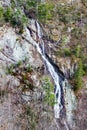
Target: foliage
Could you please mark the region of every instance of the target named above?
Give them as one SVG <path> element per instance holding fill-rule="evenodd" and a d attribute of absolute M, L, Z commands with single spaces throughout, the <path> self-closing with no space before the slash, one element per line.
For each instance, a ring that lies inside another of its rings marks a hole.
<path fill-rule="evenodd" d="M 46 3 L 48 2 L 44 3 L 40 3 L 38 7 L 38 19 L 43 22 L 47 22 L 45 21 L 48 20 L 52 19 L 53 14 L 52 14 L 54 6 L 52 3 Z"/>
<path fill-rule="evenodd" d="M 83 69 L 86 75 L 87 75 L 87 63 L 84 63 L 83 65 Z"/>
<path fill-rule="evenodd" d="M 38 0 L 27 0 L 26 2 L 27 6 L 29 9 L 32 8 L 36 8 L 37 6 Z"/>
<path fill-rule="evenodd" d="M 76 37 L 78 40 L 78 37 L 82 35 L 82 30 L 80 29 L 82 28 L 76 27 L 74 28 L 73 28 L 71 32 L 72 36 Z"/>
<path fill-rule="evenodd" d="M 43 2 L 38 1 L 40 0 L 29 0 L 21 1 L 23 0 L 16 1 L 18 0 L 13 0 L 12 3 L 12 4 L 15 8 L 17 6 L 22 7 L 22 6 L 26 7 L 27 11 L 29 11 L 31 9 L 35 10 L 36 14 L 37 14 L 37 18 L 42 22 L 46 22 L 46 20 L 50 20 L 51 19 L 53 15 L 52 14 L 54 6 L 54 4 L 50 2 L 48 2 L 48 1 L 43 3 Z"/>
<path fill-rule="evenodd" d="M 15 26 L 19 26 L 21 28 L 28 23 L 28 19 L 22 11 L 20 7 L 14 8 L 10 7 L 6 7 L 8 8 L 4 9 L 3 14 L 5 21 L 11 23 L 11 25 Z"/>
<path fill-rule="evenodd" d="M 32 130 L 36 130 L 36 124 L 37 118 L 34 111 L 28 106 L 24 108 L 26 109 L 25 110 L 23 114 L 19 116 L 22 118 L 27 118 L 28 123 L 26 127 L 26 129 Z"/>
<path fill-rule="evenodd" d="M 87 54 L 84 55 L 83 53 L 82 58 L 83 65 L 84 75 L 86 75 L 87 77 Z"/>
<path fill-rule="evenodd" d="M 8 67 L 7 68 L 7 74 L 9 74 L 13 75 L 13 69 L 16 67 L 14 66 L 16 65 L 12 64 Z"/>
<path fill-rule="evenodd" d="M 4 10 L 2 6 L 0 6 L 0 25 L 1 27 L 4 23 L 4 19 L 3 14 Z"/>
<path fill-rule="evenodd" d="M 74 90 L 77 91 L 81 88 L 82 88 L 83 84 L 82 77 L 84 73 L 83 68 L 82 60 L 80 59 L 78 64 L 78 68 L 75 74 L 75 86 Z"/>
<path fill-rule="evenodd" d="M 78 59 L 81 55 L 81 46 L 79 44 L 76 48 L 76 56 Z"/>
<path fill-rule="evenodd" d="M 33 70 L 32 66 L 30 65 L 28 65 L 27 68 L 27 72 L 32 72 Z"/>
<path fill-rule="evenodd" d="M 71 52 L 69 48 L 64 48 L 63 50 L 64 56 L 71 56 Z"/>
<path fill-rule="evenodd" d="M 13 24 L 14 25 L 22 26 L 28 23 L 28 19 L 27 18 L 22 12 L 20 8 L 18 8 L 14 13 L 12 17 L 12 20 L 11 21 Z"/>
<path fill-rule="evenodd" d="M 4 10 L 2 6 L 0 6 L 0 18 L 3 17 L 3 12 Z"/>
<path fill-rule="evenodd" d="M 63 35 L 61 41 L 62 39 L 62 43 L 63 45 L 67 44 L 68 40 L 68 36 L 67 35 Z"/>
<path fill-rule="evenodd" d="M 57 51 L 57 55 L 63 57 L 70 57 L 72 53 L 71 52 L 70 48 L 65 48 L 67 47 L 63 48 L 62 49 Z"/>
<path fill-rule="evenodd" d="M 56 14 L 58 15 L 59 21 L 64 23 L 65 24 L 75 23 L 77 21 L 81 20 L 81 12 L 78 10 L 77 10 L 75 5 L 70 5 L 66 4 L 62 5 L 63 4 L 58 4 L 56 7 Z"/>
<path fill-rule="evenodd" d="M 13 16 L 13 12 L 12 8 L 8 7 L 6 8 L 8 9 L 4 10 L 4 15 L 5 19 L 7 22 L 11 22 L 12 16 Z"/>
<path fill-rule="evenodd" d="M 9 74 L 13 75 L 17 72 L 15 71 L 16 69 L 19 70 L 23 71 L 23 70 L 27 72 L 25 73 L 31 73 L 33 70 L 32 66 L 29 64 L 29 65 L 25 67 L 23 64 L 23 61 L 20 61 L 16 64 L 11 64 L 11 65 L 7 67 L 7 74 Z M 24 77 L 26 80 L 25 74 Z"/>
<path fill-rule="evenodd" d="M 53 91 L 54 88 L 49 79 L 47 78 L 45 78 L 43 88 L 44 89 L 46 94 L 45 93 L 44 101 L 48 103 L 48 105 L 53 106 L 54 106 L 55 102 L 54 89 Z"/>
<path fill-rule="evenodd" d="M 27 11 L 29 11 L 31 9 L 35 11 L 37 16 L 35 17 L 41 21 L 43 23 L 47 23 L 48 21 L 52 19 L 59 20 L 59 21 L 64 23 L 65 24 L 76 23 L 76 21 L 81 21 L 81 14 L 82 14 L 81 10 L 77 9 L 76 6 L 77 5 L 73 5 L 63 4 L 65 5 L 59 4 L 55 4 L 54 2 L 50 1 L 49 0 L 45 2 L 41 2 L 41 0 L 11 0 L 11 5 L 10 9 L 7 9 L 7 17 L 6 15 L 7 20 L 11 18 L 8 17 L 11 17 L 11 11 L 14 13 L 12 14 L 16 16 L 13 16 L 13 20 L 14 22 L 12 23 L 16 23 L 19 24 L 21 20 L 21 22 L 22 24 L 27 22 L 27 20 L 24 14 L 22 17 L 21 14 L 18 8 L 23 9 L 22 7 L 24 7 L 22 6 L 26 7 Z M 15 7 L 18 10 L 16 11 L 15 12 Z M 22 18 L 18 17 L 18 13 L 20 17 L 21 15 L 21 17 Z"/>

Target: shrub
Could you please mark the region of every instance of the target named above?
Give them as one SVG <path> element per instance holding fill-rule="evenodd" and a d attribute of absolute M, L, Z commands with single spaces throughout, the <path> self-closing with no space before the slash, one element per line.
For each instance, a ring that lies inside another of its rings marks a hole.
<path fill-rule="evenodd" d="M 36 0 L 27 0 L 26 2 L 28 9 L 31 8 L 36 8 L 37 6 L 38 1 Z"/>
<path fill-rule="evenodd" d="M 31 65 L 28 65 L 27 68 L 27 72 L 31 72 L 30 73 L 34 70 L 33 69 Z"/>
<path fill-rule="evenodd" d="M 2 6 L 0 6 L 0 18 L 3 17 L 3 11 L 4 11 Z"/>
<path fill-rule="evenodd" d="M 64 48 L 63 50 L 64 56 L 71 56 L 71 52 L 69 48 Z"/>
<path fill-rule="evenodd" d="M 81 46 L 79 44 L 76 48 L 76 57 L 79 58 L 81 54 Z"/>
<path fill-rule="evenodd" d="M 71 34 L 72 36 L 78 39 L 78 36 L 79 38 L 82 34 L 82 29 L 79 27 L 74 27 L 76 28 L 72 29 Z"/>
<path fill-rule="evenodd" d="M 4 10 L 2 6 L 0 6 L 0 26 L 2 26 L 4 22 L 4 17 L 3 16 Z"/>
<path fill-rule="evenodd" d="M 20 118 L 24 118 L 23 119 L 27 117 L 27 121 L 28 123 L 26 129 L 27 130 L 36 130 L 37 117 L 35 111 L 31 110 L 33 109 L 28 106 L 24 106 L 24 113 L 22 114 L 20 114 Z"/>
<path fill-rule="evenodd" d="M 71 56 L 72 52 L 71 54 L 70 48 L 64 48 L 62 49 L 57 51 L 58 56 L 63 57 L 65 57 L 63 56 L 67 57 Z"/>
<path fill-rule="evenodd" d="M 40 3 L 38 7 L 38 18 L 40 21 L 45 22 L 48 20 L 52 19 L 53 14 L 52 14 L 54 6 L 54 4 L 53 3 L 49 3 L 45 2 L 47 3 Z"/>
<path fill-rule="evenodd" d="M 83 82 L 82 77 L 84 73 L 83 68 L 82 60 L 80 59 L 78 64 L 78 68 L 75 74 L 75 85 L 74 90 L 77 91 L 82 88 L 83 84 Z"/>
<path fill-rule="evenodd" d="M 23 26 L 28 23 L 28 19 L 22 12 L 20 8 L 18 8 L 14 13 L 14 14 L 12 18 L 12 23 L 15 25 L 19 26 Z"/>
<path fill-rule="evenodd" d="M 49 106 L 54 106 L 55 102 L 54 88 L 49 79 L 47 78 L 45 78 L 43 88 L 44 89 L 46 94 L 45 95 L 44 100 L 47 104 L 48 103 Z"/>
<path fill-rule="evenodd" d="M 4 12 L 4 17 L 6 21 L 6 22 L 10 22 L 13 26 L 19 26 L 21 28 L 28 23 L 28 18 L 24 15 L 26 14 L 23 14 L 22 10 L 20 8 L 14 9 L 10 8 L 12 7 L 7 7 L 7 8 Z"/>
<path fill-rule="evenodd" d="M 65 5 L 57 5 L 57 13 L 59 17 L 59 20 L 65 24 L 69 22 L 71 20 L 67 17 L 70 17 L 68 15 L 70 11 L 68 10 L 70 10 L 69 7 L 68 7 Z"/>
<path fill-rule="evenodd" d="M 63 35 L 61 41 L 62 39 L 62 44 L 64 45 L 68 43 L 68 36 L 67 35 Z"/>
<path fill-rule="evenodd" d="M 11 22 L 12 16 L 13 16 L 13 12 L 12 8 L 8 7 L 6 8 L 8 9 L 4 10 L 4 15 L 5 19 L 7 22 Z"/>
<path fill-rule="evenodd" d="M 87 74 L 87 63 L 84 63 L 83 65 L 83 69 L 85 73 L 86 76 Z"/>

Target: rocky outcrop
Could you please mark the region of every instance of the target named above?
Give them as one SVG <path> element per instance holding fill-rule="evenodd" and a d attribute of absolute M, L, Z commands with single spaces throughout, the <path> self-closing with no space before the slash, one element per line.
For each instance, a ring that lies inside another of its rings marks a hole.
<path fill-rule="evenodd" d="M 43 89 L 44 79 L 45 77 L 49 77 L 51 83 L 54 84 L 53 80 L 46 68 L 45 64 L 42 59 L 41 55 L 37 52 L 36 48 L 33 46 L 33 42 L 35 42 L 39 45 L 40 40 L 37 33 L 37 29 L 35 24 L 35 20 L 31 20 L 28 22 L 30 22 L 27 28 L 31 33 L 30 35 L 25 27 L 24 31 L 23 29 L 23 34 L 21 35 L 17 33 L 17 29 L 19 28 L 13 28 L 8 24 L 6 24 L 2 27 L 0 27 L 0 129 L 3 130 L 27 130 L 25 129 L 34 130 L 70 130 L 85 130 L 86 126 L 86 110 L 86 96 L 87 94 L 86 89 L 87 83 L 85 83 L 84 87 L 81 92 L 80 90 L 79 92 L 77 100 L 72 89 L 73 87 L 68 83 L 67 79 L 68 79 L 72 78 L 74 74 L 77 69 L 78 59 L 69 57 L 61 56 L 58 54 L 64 47 L 68 48 L 70 47 L 72 43 L 71 38 L 71 32 L 68 31 L 66 35 L 64 34 L 62 35 L 66 38 L 64 42 L 65 42 L 63 48 L 61 47 L 62 45 L 62 39 L 61 34 L 65 25 L 62 22 L 60 26 L 59 23 L 51 21 L 50 20 L 49 25 L 45 26 L 45 33 L 47 32 L 50 38 L 50 40 L 46 36 L 47 34 L 43 35 L 44 44 L 44 48 L 46 52 L 46 54 L 63 74 L 64 78 L 66 78 L 65 82 L 61 86 L 63 87 L 63 91 L 62 96 L 64 93 L 64 98 L 61 100 L 63 101 L 65 106 L 64 110 L 60 116 L 64 118 L 56 119 L 54 117 L 54 113 L 53 108 L 46 103 L 44 102 L 45 92 Z M 10 6 L 10 2 L 9 0 L 7 1 L 0 1 L 3 6 Z M 84 77 L 83 79 L 84 83 L 86 81 L 86 77 Z M 70 0 L 66 2 L 75 2 Z"/>
<path fill-rule="evenodd" d="M 0 129 L 3 130 L 9 129 L 10 130 L 16 129 L 16 130 L 20 128 L 21 130 L 25 130 L 26 124 L 26 116 L 25 119 L 20 119 L 20 115 L 24 113 L 25 111 L 24 107 L 24 103 L 26 108 L 26 103 L 28 106 L 28 102 L 32 100 L 39 100 L 41 97 L 41 86 L 40 79 L 42 75 L 41 74 L 41 69 L 43 74 L 44 67 L 43 69 L 43 63 L 41 59 L 39 54 L 38 54 L 33 46 L 27 42 L 20 36 L 15 33 L 15 29 L 14 29 L 7 24 L 0 28 L 0 103 Z M 30 71 L 31 68 L 29 68 L 31 65 L 33 69 Z M 33 87 L 35 86 L 34 93 L 33 91 Z M 11 68 L 12 66 L 12 70 Z"/>
<path fill-rule="evenodd" d="M 57 123 L 53 115 L 53 109 L 49 106 L 45 104 L 43 100 L 44 94 L 44 92 L 42 86 L 42 78 L 48 75 L 50 79 L 49 73 L 45 71 L 45 68 L 41 57 L 33 45 L 34 40 L 37 41 L 36 29 L 34 21 L 31 21 L 31 25 L 28 27 L 32 29 L 34 33 L 32 34 L 33 40 L 30 36 L 25 28 L 23 35 L 19 35 L 14 32 L 18 31 L 14 29 L 8 24 L 7 24 L 0 28 L 0 56 L 0 86 L 1 84 L 0 89 L 1 102 L 0 107 L 1 107 L 0 111 L 1 115 L 0 119 L 1 121 L 1 130 L 6 129 L 7 126 L 7 129 L 20 129 L 18 128 L 25 130 L 27 126 L 27 120 L 30 125 L 29 128 L 30 130 L 32 126 L 32 118 L 30 122 L 27 118 L 31 117 L 33 113 L 35 120 L 33 123 L 35 123 L 35 127 L 34 129 L 42 130 L 44 128 L 48 130 L 49 129 L 61 129 L 61 128 L 63 126 L 57 126 Z M 70 101 L 68 100 L 67 93 L 70 93 L 69 89 L 65 87 L 65 100 L 68 112 L 67 110 L 67 113 L 72 110 L 72 106 L 67 106 L 68 105 Z M 68 115 L 67 116 L 67 121 L 70 121 L 71 117 L 70 114 Z M 31 114 L 31 116 L 27 114 L 25 114 L 28 110 Z M 49 120 L 49 125 L 46 120 L 46 119 Z M 71 103 L 72 105 L 73 97 L 72 99 Z M 38 112 L 39 113 L 41 114 L 39 116 Z M 48 111 L 49 109 L 50 113 Z M 23 116 L 23 114 L 24 115 L 24 119 Z M 63 129 L 65 129 L 66 128 L 62 128 Z M 2 110 L 3 107 L 3 112 Z M 21 120 L 20 118 L 21 115 Z"/>

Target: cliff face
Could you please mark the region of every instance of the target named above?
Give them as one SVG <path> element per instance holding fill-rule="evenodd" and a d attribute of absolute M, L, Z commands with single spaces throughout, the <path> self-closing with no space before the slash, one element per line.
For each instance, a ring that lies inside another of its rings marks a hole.
<path fill-rule="evenodd" d="M 0 86 L 1 84 L 0 93 L 1 101 L 0 108 L 1 118 L 0 116 L 1 124 L 1 130 L 8 129 L 24 129 L 24 130 L 28 127 L 29 127 L 30 130 L 32 126 L 33 128 L 31 129 L 39 129 L 37 130 L 48 129 L 46 130 L 55 129 L 56 130 L 57 124 L 56 120 L 54 119 L 54 115 L 53 108 L 46 103 L 44 101 L 44 91 L 43 87 L 44 79 L 47 77 L 52 80 L 49 74 L 46 70 L 46 67 L 41 57 L 34 46 L 32 44 L 29 36 L 26 31 L 25 29 L 24 32 L 21 36 L 15 33 L 16 30 L 12 28 L 9 24 L 5 24 L 4 26 L 0 28 L 0 56 Z M 75 106 L 71 106 L 74 105 L 74 99 L 73 94 L 69 86 L 68 86 L 64 88 L 65 92 L 65 105 L 68 107 L 66 108 L 68 121 L 72 124 L 72 111 L 77 107 Z M 32 29 L 36 29 L 33 27 L 35 26 L 32 22 L 31 27 Z M 72 99 L 69 94 L 70 92 L 72 95 Z M 65 129 L 60 125 L 59 128 Z M 63 123 L 63 120 L 62 122 L 59 124 Z M 29 122 L 29 126 L 26 125 L 28 125 Z M 35 36 L 34 39 L 35 41 Z M 53 85 L 52 81 L 51 82 Z"/>
<path fill-rule="evenodd" d="M 28 104 L 29 101 L 38 100 L 41 98 L 41 91 L 42 93 L 40 79 L 42 76 L 43 71 L 44 73 L 43 63 L 41 59 L 39 54 L 38 54 L 33 46 L 25 41 L 21 36 L 19 36 L 15 33 L 15 29 L 14 29 L 7 24 L 0 28 L 0 72 L 0 102 L 1 100 L 0 109 L 0 129 L 4 130 L 7 129 L 13 130 L 14 129 L 26 129 L 26 113 L 23 113 L 27 110 L 26 105 L 27 105 L 32 106 L 32 102 L 31 105 Z M 22 117 L 20 119 L 20 116 L 24 116 Z M 34 93 L 33 91 L 34 88 Z M 24 121 L 24 126 L 23 124 Z M 35 89 L 34 87 L 35 85 Z M 11 122 L 11 126 L 10 125 Z"/>
<path fill-rule="evenodd" d="M 61 71 L 66 80 L 62 84 L 61 80 L 61 85 L 63 89 L 62 96 L 62 102 L 64 102 L 64 106 L 61 116 L 60 114 L 60 119 L 54 119 L 54 108 L 52 102 L 52 98 L 49 94 L 50 89 L 44 89 L 44 86 L 49 88 L 49 86 L 53 86 L 51 94 L 54 90 L 54 82 L 52 78 L 48 68 L 42 57 L 37 50 L 37 47 L 33 46 L 34 41 L 39 45 L 40 40 L 38 36 L 37 28 L 35 24 L 35 20 L 29 20 L 28 29 L 24 28 L 22 34 L 18 34 L 19 27 L 13 28 L 9 23 L 5 23 L 0 29 L 0 129 L 3 130 L 61 130 L 86 130 L 87 114 L 86 116 L 87 111 L 86 107 L 87 91 L 87 85 L 86 80 L 87 78 L 86 73 L 83 77 L 83 88 L 76 93 L 73 90 L 76 85 L 74 81 L 75 79 L 74 75 L 78 68 L 78 64 L 80 57 L 75 50 L 76 45 L 77 47 L 77 42 L 80 42 L 80 48 L 82 48 L 82 52 L 86 55 L 87 50 L 86 49 L 86 38 L 85 17 L 81 23 L 77 22 L 76 24 L 66 25 L 62 22 L 58 21 L 49 21 L 46 25 L 42 25 L 43 34 L 44 48 L 46 54 L 50 62 L 52 62 L 55 68 L 59 68 L 59 74 Z M 72 30 L 77 28 L 77 26 L 83 28 L 83 31 L 80 36 L 78 29 L 76 33 L 77 39 L 72 32 Z M 1 2 L 4 7 L 10 5 L 10 1 Z M 63 30 L 67 27 L 66 31 Z M 77 51 L 79 47 L 78 45 Z"/>

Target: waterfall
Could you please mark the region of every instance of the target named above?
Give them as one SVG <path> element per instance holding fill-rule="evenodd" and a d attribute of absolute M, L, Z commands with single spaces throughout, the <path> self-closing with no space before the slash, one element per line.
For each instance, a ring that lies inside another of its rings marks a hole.
<path fill-rule="evenodd" d="M 59 118 L 60 116 L 60 112 L 63 107 L 62 101 L 61 98 L 61 89 L 60 82 L 59 78 L 60 78 L 58 74 L 55 70 L 54 66 L 50 63 L 45 54 L 44 45 L 44 41 L 42 39 L 42 31 L 40 26 L 38 22 L 36 20 L 35 22 L 37 23 L 35 23 L 37 31 L 38 39 L 39 37 L 39 42 L 38 43 L 34 42 L 33 43 L 33 44 L 36 48 L 39 53 L 42 57 L 42 58 L 46 65 L 48 70 L 54 81 L 55 87 L 55 102 L 56 102 L 54 106 L 54 112 L 55 118 Z M 32 39 L 31 40 L 32 42 Z"/>
<path fill-rule="evenodd" d="M 54 110 L 55 119 L 59 119 L 60 118 L 61 120 L 61 117 L 65 119 L 66 117 L 66 120 L 71 126 L 73 122 L 73 110 L 77 109 L 76 108 L 76 99 L 74 94 L 71 88 L 71 86 L 68 82 L 64 75 L 61 71 L 55 63 L 54 65 L 54 63 L 48 55 L 46 54 L 44 44 L 46 43 L 43 40 L 43 35 L 42 30 L 38 22 L 34 20 L 33 19 L 32 26 L 32 27 L 34 27 L 29 29 L 25 27 L 25 32 L 23 36 L 23 38 L 30 43 L 36 48 L 38 52 L 41 56 L 45 65 L 47 68 L 54 82 L 55 87 L 54 88 L 55 99 Z M 36 35 L 37 39 L 35 39 L 32 35 L 33 31 L 35 34 L 34 33 L 34 37 L 36 33 Z M 66 122 L 64 122 L 66 129 L 68 130 L 68 127 Z M 34 30 L 35 28 L 36 32 L 32 30 Z M 38 38 L 38 42 L 37 40 Z"/>

